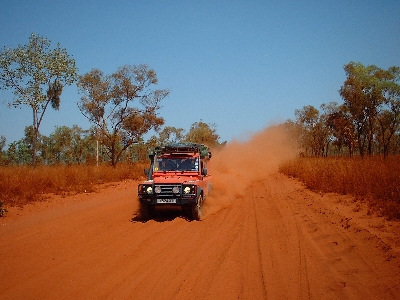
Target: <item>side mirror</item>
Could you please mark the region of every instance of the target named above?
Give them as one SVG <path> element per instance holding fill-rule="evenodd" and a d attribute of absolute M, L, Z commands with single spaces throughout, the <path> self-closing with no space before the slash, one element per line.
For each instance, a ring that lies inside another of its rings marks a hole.
<path fill-rule="evenodd" d="M 144 174 L 146 175 L 147 178 L 149 175 L 149 169 L 145 168 L 144 170 Z"/>
<path fill-rule="evenodd" d="M 203 168 L 201 173 L 203 176 L 207 176 L 208 174 L 208 170 L 205 168 Z"/>

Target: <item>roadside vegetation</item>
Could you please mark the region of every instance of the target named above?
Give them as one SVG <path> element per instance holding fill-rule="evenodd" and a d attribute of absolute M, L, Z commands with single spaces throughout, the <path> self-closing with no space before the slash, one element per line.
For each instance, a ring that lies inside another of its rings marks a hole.
<path fill-rule="evenodd" d="M 0 167 L 0 205 L 0 217 L 7 211 L 2 206 L 6 207 L 11 206 L 22 206 L 30 202 L 45 200 L 51 194 L 66 196 L 81 193 L 87 193 L 96 191 L 96 188 L 101 184 L 132 179 L 135 180 L 143 178 L 146 163 L 136 162 L 138 163 L 122 163 L 115 167 L 108 165 L 93 166 L 87 165 L 78 165 L 38 166 L 35 168 L 28 166 L 22 166 Z"/>
<path fill-rule="evenodd" d="M 201 122 L 194 122 L 186 135 L 182 128 L 166 127 L 160 131 L 158 136 L 153 136 L 146 142 L 137 143 L 127 148 L 124 155 L 120 157 L 118 164 L 113 164 L 107 149 L 92 136 L 90 131 L 84 131 L 77 127 L 69 128 L 64 126 L 56 128 L 55 132 L 48 137 L 40 136 L 35 168 L 33 168 L 31 138 L 31 127 L 27 127 L 24 139 L 10 145 L 7 151 L 2 151 L 5 141 L 0 139 L 0 218 L 7 212 L 6 207 L 15 206 L 22 206 L 30 202 L 45 200 L 51 194 L 66 196 L 81 193 L 87 193 L 95 191 L 100 184 L 115 182 L 131 179 L 136 180 L 144 178 L 144 169 L 148 166 L 147 155 L 150 148 L 167 143 L 186 142 L 203 143 L 217 147 L 224 144 L 218 142 L 219 137 L 214 126 Z"/>
<path fill-rule="evenodd" d="M 371 213 L 375 213 L 388 219 L 395 220 L 400 220 L 400 155 L 384 158 L 380 156 L 366 157 L 363 159 L 360 157 L 346 158 L 342 157 L 336 158 L 299 158 L 286 163 L 280 167 L 280 171 L 284 174 L 298 179 L 304 183 L 306 187 L 314 191 L 328 193 L 330 192 L 353 196 L 355 200 L 362 201 L 367 203 Z"/>
<path fill-rule="evenodd" d="M 285 123 L 288 132 L 299 149 L 299 158 L 281 166 L 281 172 L 285 174 L 299 179 L 310 189 L 321 192 L 331 192 L 352 195 L 354 199 L 367 202 L 371 211 L 389 219 L 400 219 L 400 151 L 400 67 L 391 66 L 386 70 L 373 65 L 365 66 L 360 63 L 351 62 L 343 67 L 347 77 L 339 91 L 343 103 L 333 102 L 321 105 L 320 110 L 310 105 L 305 106 L 301 109 L 295 111 L 295 120 L 289 120 Z"/>

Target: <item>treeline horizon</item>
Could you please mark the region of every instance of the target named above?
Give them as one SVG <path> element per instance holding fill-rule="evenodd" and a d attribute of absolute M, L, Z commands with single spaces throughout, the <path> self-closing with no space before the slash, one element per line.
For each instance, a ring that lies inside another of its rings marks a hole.
<path fill-rule="evenodd" d="M 98 138 L 96 128 L 92 127 L 87 131 L 76 125 L 71 127 L 65 126 L 56 126 L 55 130 L 48 136 L 39 134 L 37 144 L 37 165 L 82 164 L 94 165 L 103 164 L 111 164 L 111 154 L 106 146 L 101 143 L 101 139 Z M 131 145 L 120 158 L 118 162 L 139 162 L 147 160 L 149 149 L 168 143 L 185 142 L 202 143 L 215 147 L 226 144 L 226 142 L 220 143 L 215 124 L 208 124 L 200 121 L 193 123 L 188 131 L 181 128 L 166 126 L 160 131 L 152 136 L 147 141 L 143 140 Z M 32 157 L 34 135 L 32 126 L 25 127 L 25 135 L 22 139 L 13 142 L 9 144 L 7 149 L 4 149 L 6 144 L 6 139 L 0 135 L 0 166 L 20 166 L 33 164 Z"/>
<path fill-rule="evenodd" d="M 343 156 L 353 157 L 355 155 L 363 156 L 381 155 L 386 158 L 389 154 L 400 154 L 400 68 L 394 66 L 385 70 L 373 65 L 365 66 L 360 63 L 351 62 L 343 67 L 347 75 L 344 84 L 338 92 L 344 101 L 340 104 L 335 102 L 321 105 L 319 110 L 310 104 L 295 111 L 295 120 L 289 120 L 285 123 L 291 136 L 300 147 L 302 156 L 312 157 Z"/>
<path fill-rule="evenodd" d="M 287 120 L 284 124 L 294 143 L 300 150 L 299 155 L 309 157 L 345 156 L 352 157 L 356 155 L 363 156 L 381 155 L 386 158 L 389 154 L 400 154 L 400 68 L 394 66 L 385 70 L 373 65 L 365 66 L 360 63 L 351 62 L 343 67 L 346 74 L 346 79 L 339 91 L 343 103 L 334 102 L 322 104 L 319 110 L 310 104 L 294 111 L 295 120 Z M 118 137 L 110 143 L 107 139 L 107 131 L 100 131 L 96 123 L 89 129 L 83 129 L 76 125 L 71 128 L 64 126 L 56 126 L 55 131 L 48 136 L 42 135 L 38 132 L 36 140 L 33 126 L 25 127 L 25 137 L 8 145 L 5 151 L 6 139 L 0 134 L 0 165 L 33 165 L 33 147 L 37 148 L 36 163 L 45 165 L 58 164 L 92 164 L 110 163 L 115 165 L 115 153 L 122 153 L 116 161 L 124 162 L 145 161 L 149 149 L 161 144 L 186 141 L 206 144 L 212 147 L 225 144 L 220 142 L 215 124 L 208 124 L 201 121 L 192 124 L 189 130 L 167 126 L 158 129 L 155 134 L 146 141 L 141 136 L 129 144 L 124 151 L 119 151 L 124 145 L 122 140 L 118 133 L 110 137 Z"/>

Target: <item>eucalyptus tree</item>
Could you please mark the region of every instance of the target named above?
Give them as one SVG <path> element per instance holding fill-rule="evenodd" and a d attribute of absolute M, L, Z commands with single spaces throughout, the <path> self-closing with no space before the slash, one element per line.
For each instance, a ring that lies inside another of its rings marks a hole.
<path fill-rule="evenodd" d="M 400 67 L 391 67 L 387 70 L 382 70 L 379 75 L 380 81 L 380 87 L 379 92 L 382 94 L 383 100 L 380 106 L 376 117 L 378 126 L 377 127 L 377 138 L 380 145 L 380 149 L 385 158 L 389 153 L 393 138 L 400 130 Z"/>
<path fill-rule="evenodd" d="M 196 122 L 192 124 L 188 132 L 185 137 L 185 141 L 190 142 L 204 144 L 210 147 L 218 146 L 219 145 L 219 141 L 218 141 L 220 137 L 217 133 L 215 124 L 208 124 L 200 120 L 199 122 Z"/>
<path fill-rule="evenodd" d="M 7 153 L 3 152 L 3 149 L 6 145 L 6 138 L 4 136 L 0 135 L 0 165 L 3 165 L 5 162 L 6 158 L 6 154 Z"/>
<path fill-rule="evenodd" d="M 67 164 L 80 164 L 91 161 L 95 154 L 95 141 L 93 138 L 90 130 L 84 130 L 74 124 L 73 127 L 61 126 L 56 126 L 54 131 L 48 137 L 44 136 L 41 137 L 41 141 L 40 156 L 45 164 L 50 164 L 58 163 Z"/>
<path fill-rule="evenodd" d="M 340 94 L 344 100 L 344 104 L 351 115 L 352 120 L 354 124 L 357 136 L 358 149 L 361 156 L 364 156 L 366 143 L 368 136 L 368 121 L 375 110 L 371 109 L 364 91 L 367 83 L 363 82 L 366 77 L 363 73 L 365 73 L 365 67 L 361 64 L 352 62 L 344 66 L 344 69 L 346 73 L 346 80 L 340 90 Z"/>
<path fill-rule="evenodd" d="M 121 67 L 114 73 L 110 75 L 106 75 L 98 69 L 94 69 L 80 77 L 78 81 L 78 89 L 83 96 L 78 104 L 81 113 L 96 127 L 98 139 L 106 150 L 113 166 L 115 166 L 126 150 L 133 144 L 138 142 L 142 139 L 143 135 L 153 129 L 158 130 L 164 123 L 164 119 L 156 114 L 160 108 L 160 103 L 170 92 L 165 89 L 153 89 L 152 87 L 157 84 L 158 80 L 155 71 L 146 65 L 126 65 Z"/>
<path fill-rule="evenodd" d="M 2 152 L 4 147 L 5 147 L 6 143 L 6 138 L 4 136 L 0 135 L 0 152 Z"/>
<path fill-rule="evenodd" d="M 351 114 L 356 132 L 359 151 L 362 157 L 367 149 L 369 155 L 373 154 L 374 145 L 377 139 L 381 149 L 386 157 L 388 150 L 388 146 L 392 137 L 398 129 L 400 106 L 400 88 L 399 84 L 400 78 L 400 67 L 391 67 L 387 70 L 378 67 L 374 65 L 365 66 L 360 63 L 351 62 L 344 66 L 347 78 L 340 90 L 340 94 L 344 101 L 344 105 L 347 111 Z"/>
<path fill-rule="evenodd" d="M 40 126 L 45 113 L 49 105 L 55 110 L 59 110 L 60 106 L 60 98 L 64 85 L 70 85 L 77 80 L 77 70 L 74 59 L 68 55 L 67 51 L 58 44 L 55 48 L 50 48 L 51 41 L 44 37 L 34 34 L 32 34 L 27 45 L 20 45 L 14 49 L 4 47 L 0 54 L 0 89 L 13 89 L 14 99 L 8 102 L 10 106 L 17 107 L 21 105 L 27 105 L 32 109 L 33 117 L 33 124 L 34 136 L 32 154 L 32 164 L 36 166 L 37 144 Z"/>
<path fill-rule="evenodd" d="M 186 131 L 182 128 L 178 128 L 169 126 L 167 126 L 163 128 L 163 129 L 159 134 L 159 141 L 160 145 L 166 144 L 169 143 L 176 143 L 180 142 L 184 139 L 185 135 L 184 132 Z"/>
<path fill-rule="evenodd" d="M 308 105 L 299 110 L 295 110 L 296 122 L 301 129 L 301 146 L 304 150 L 306 154 L 310 154 L 316 156 L 322 156 L 326 155 L 329 144 L 330 138 L 329 129 L 326 123 L 325 116 L 320 114 L 320 111 L 313 106 L 312 105 Z"/>
<path fill-rule="evenodd" d="M 340 105 L 336 102 L 332 102 L 327 105 L 324 104 L 320 106 L 323 107 L 325 115 L 326 124 L 330 131 L 332 136 L 333 142 L 332 144 L 338 149 L 338 153 L 342 155 L 342 148 L 345 146 L 350 157 L 352 157 L 354 153 L 354 148 L 356 144 L 356 136 L 354 126 L 350 115 L 344 105 Z"/>

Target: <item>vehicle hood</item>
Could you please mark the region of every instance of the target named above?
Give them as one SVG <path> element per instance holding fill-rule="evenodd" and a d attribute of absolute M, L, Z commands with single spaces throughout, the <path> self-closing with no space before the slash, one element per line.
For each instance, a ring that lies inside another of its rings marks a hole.
<path fill-rule="evenodd" d="M 190 175 L 186 174 L 174 173 L 165 173 L 167 174 L 157 175 L 153 177 L 153 182 L 156 184 L 183 183 L 196 181 L 199 180 L 199 176 L 196 174 Z"/>

